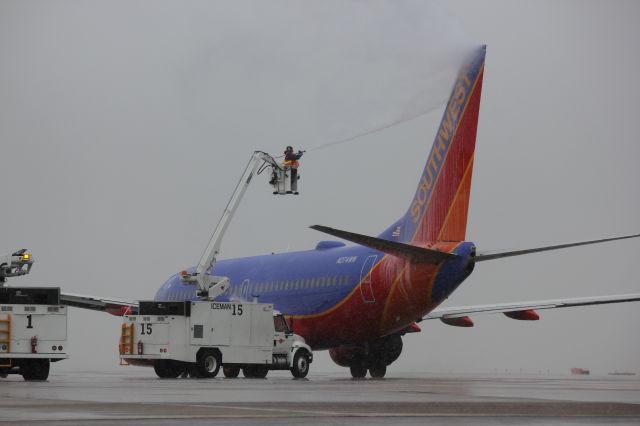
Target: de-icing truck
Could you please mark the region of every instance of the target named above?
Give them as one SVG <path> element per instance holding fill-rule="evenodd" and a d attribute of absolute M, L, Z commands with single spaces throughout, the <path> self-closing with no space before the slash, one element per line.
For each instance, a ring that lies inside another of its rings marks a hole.
<path fill-rule="evenodd" d="M 214 378 L 222 366 L 225 377 L 232 378 L 237 377 L 242 369 L 244 377 L 265 378 L 269 370 L 290 370 L 294 377 L 301 378 L 306 376 L 313 358 L 311 349 L 300 336 L 294 334 L 289 328 L 283 315 L 273 310 L 272 304 L 205 301 L 162 302 L 152 301 L 139 303 L 139 314 L 125 316 L 121 327 L 120 354 L 122 360 L 134 364 L 151 364 L 159 378 L 175 378 L 181 375 L 204 378 Z"/>

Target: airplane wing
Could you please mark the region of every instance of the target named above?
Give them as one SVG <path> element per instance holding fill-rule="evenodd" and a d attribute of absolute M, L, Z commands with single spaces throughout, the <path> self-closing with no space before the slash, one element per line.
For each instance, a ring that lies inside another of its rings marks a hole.
<path fill-rule="evenodd" d="M 106 312 L 116 316 L 128 315 L 137 312 L 139 306 L 137 302 L 103 298 L 91 296 L 73 294 L 65 293 L 60 294 L 60 300 L 61 304 L 74 307 L 99 311 Z"/>
<path fill-rule="evenodd" d="M 473 326 L 473 323 L 468 316 L 474 314 L 489 314 L 502 313 L 508 317 L 513 319 L 524 320 L 537 320 L 540 316 L 534 311 L 538 310 L 582 306 L 630 302 L 640 301 L 640 294 L 625 294 L 623 295 L 613 295 L 592 297 L 557 299 L 538 301 L 507 303 L 461 307 L 440 308 L 433 311 L 423 318 L 423 320 L 435 319 L 439 319 L 446 324 L 455 326 L 468 327 Z"/>

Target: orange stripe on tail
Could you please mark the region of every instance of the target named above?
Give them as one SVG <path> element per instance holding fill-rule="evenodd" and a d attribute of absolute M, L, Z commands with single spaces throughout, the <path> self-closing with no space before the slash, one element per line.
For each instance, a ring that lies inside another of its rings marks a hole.
<path fill-rule="evenodd" d="M 412 202 L 405 216 L 385 231 L 380 237 L 416 244 L 439 241 L 464 241 L 466 232 L 467 216 L 471 185 L 473 163 L 482 85 L 486 47 L 482 47 L 476 50 L 460 71 L 452 92 Z"/>

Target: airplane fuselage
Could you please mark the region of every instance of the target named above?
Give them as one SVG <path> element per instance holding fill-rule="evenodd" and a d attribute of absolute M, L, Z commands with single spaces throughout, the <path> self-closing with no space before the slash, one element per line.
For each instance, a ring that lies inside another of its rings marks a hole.
<path fill-rule="evenodd" d="M 428 313 L 445 300 L 472 271 L 475 246 L 471 243 L 436 243 L 425 247 L 458 254 L 457 258 L 436 265 L 416 264 L 363 246 L 344 246 L 341 242 L 327 241 L 318 244 L 315 250 L 223 260 L 216 263 L 213 273 L 231 278 L 230 290 L 216 299 L 224 302 L 229 300 L 250 302 L 255 299 L 264 303 L 273 303 L 275 308 L 286 315 L 292 322 L 296 333 L 302 336 L 315 349 L 325 349 L 341 345 L 371 340 L 400 331 Z M 184 283 L 177 273 L 164 283 L 155 296 L 155 300 L 197 300 L 195 284 Z"/>

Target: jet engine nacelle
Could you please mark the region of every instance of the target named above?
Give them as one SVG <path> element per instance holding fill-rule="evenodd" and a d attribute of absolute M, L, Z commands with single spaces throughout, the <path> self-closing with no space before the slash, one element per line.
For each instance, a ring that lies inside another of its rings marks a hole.
<path fill-rule="evenodd" d="M 329 353 L 332 360 L 338 365 L 342 367 L 349 367 L 364 360 L 368 357 L 368 343 L 362 343 L 360 344 L 354 344 L 344 345 L 329 349 Z"/>
<path fill-rule="evenodd" d="M 504 312 L 504 315 L 510 318 L 518 320 L 535 321 L 540 319 L 539 315 L 533 310 L 530 309 L 528 310 L 512 311 L 508 312 Z"/>
<path fill-rule="evenodd" d="M 350 367 L 357 364 L 368 366 L 375 365 L 389 365 L 395 361 L 400 356 L 403 346 L 402 337 L 398 334 L 380 338 L 372 341 L 355 344 L 344 345 L 330 349 L 329 353 L 333 361 L 338 365 L 344 367 Z"/>

